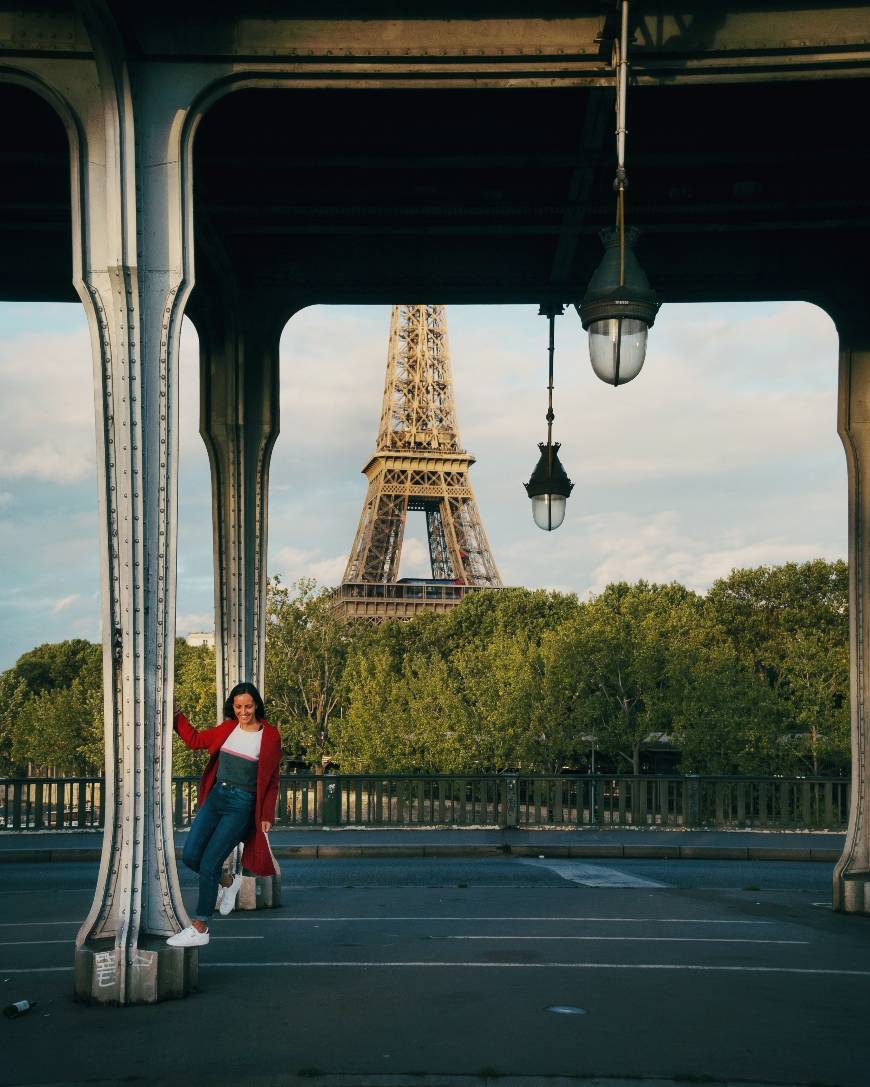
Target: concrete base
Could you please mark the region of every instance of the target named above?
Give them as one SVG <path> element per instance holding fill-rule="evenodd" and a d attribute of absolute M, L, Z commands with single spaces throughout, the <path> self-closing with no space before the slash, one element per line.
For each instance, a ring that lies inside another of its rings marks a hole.
<path fill-rule="evenodd" d="M 838 912 L 870 915 L 870 870 L 854 869 L 841 875 L 835 874 L 833 882 L 833 911 Z"/>
<path fill-rule="evenodd" d="M 242 874 L 241 884 L 233 911 L 278 908 L 281 904 L 281 881 L 280 868 L 270 848 L 275 871 L 274 875 L 265 877 L 251 876 L 243 874 L 241 859 L 243 850 L 240 844 L 227 860 L 223 870 L 229 875 Z"/>
<path fill-rule="evenodd" d="M 235 908 L 237 910 L 249 910 L 278 908 L 281 904 L 281 880 L 280 871 L 270 877 L 243 876 Z"/>
<path fill-rule="evenodd" d="M 120 1005 L 153 1003 L 182 997 L 198 987 L 198 948 L 175 948 L 167 946 L 164 937 L 145 937 L 138 948 L 132 951 L 130 961 L 124 964 L 122 949 L 117 948 L 112 940 L 92 941 L 76 949 L 74 969 L 74 999 L 80 1002 Z"/>

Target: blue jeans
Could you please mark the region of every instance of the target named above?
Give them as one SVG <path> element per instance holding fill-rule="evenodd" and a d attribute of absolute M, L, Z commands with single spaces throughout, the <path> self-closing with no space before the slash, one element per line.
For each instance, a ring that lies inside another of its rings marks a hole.
<path fill-rule="evenodd" d="M 209 792 L 205 802 L 198 811 L 184 847 L 182 859 L 186 866 L 199 874 L 199 895 L 194 919 L 207 923 L 214 911 L 223 863 L 239 842 L 246 837 L 250 829 L 254 813 L 255 795 L 244 790 L 216 782 Z"/>

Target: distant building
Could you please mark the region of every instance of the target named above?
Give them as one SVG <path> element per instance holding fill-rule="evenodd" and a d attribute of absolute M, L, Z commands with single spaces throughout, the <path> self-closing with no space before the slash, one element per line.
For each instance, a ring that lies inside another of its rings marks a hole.
<path fill-rule="evenodd" d="M 207 646 L 213 649 L 215 644 L 215 637 L 214 632 L 204 632 L 199 631 L 192 632 L 185 636 L 185 642 L 189 645 L 193 647 Z"/>

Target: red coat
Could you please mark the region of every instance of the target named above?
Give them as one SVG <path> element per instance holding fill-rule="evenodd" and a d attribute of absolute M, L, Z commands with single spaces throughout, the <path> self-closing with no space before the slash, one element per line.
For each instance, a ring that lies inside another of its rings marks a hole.
<path fill-rule="evenodd" d="M 275 873 L 275 865 L 266 837 L 261 828 L 261 821 L 274 823 L 278 788 L 281 747 L 280 734 L 276 728 L 263 720 L 262 738 L 258 766 L 254 821 L 252 831 L 244 842 L 242 864 L 252 874 L 269 877 Z M 199 804 L 203 805 L 216 778 L 220 749 L 238 723 L 234 718 L 212 728 L 197 730 L 182 713 L 176 712 L 173 727 L 189 749 L 208 749 L 210 756 L 200 783 Z"/>

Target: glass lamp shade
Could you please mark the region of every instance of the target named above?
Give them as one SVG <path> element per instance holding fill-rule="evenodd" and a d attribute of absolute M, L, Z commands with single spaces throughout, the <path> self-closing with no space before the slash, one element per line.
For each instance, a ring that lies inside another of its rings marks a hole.
<path fill-rule="evenodd" d="M 534 522 L 539 528 L 545 531 L 553 531 L 561 525 L 564 519 L 566 507 L 566 497 L 562 495 L 541 494 L 531 498 Z"/>
<path fill-rule="evenodd" d="M 590 356 L 594 372 L 604 382 L 617 386 L 633 380 L 641 370 L 645 358 L 648 335 L 648 325 L 642 320 L 627 317 L 599 320 L 589 325 L 589 344 Z"/>
<path fill-rule="evenodd" d="M 552 531 L 559 527 L 564 520 L 566 501 L 574 486 L 566 474 L 558 455 L 560 443 L 549 445 L 539 443 L 540 456 L 530 479 L 525 488 L 532 503 L 533 517 L 536 525 L 544 531 Z"/>

